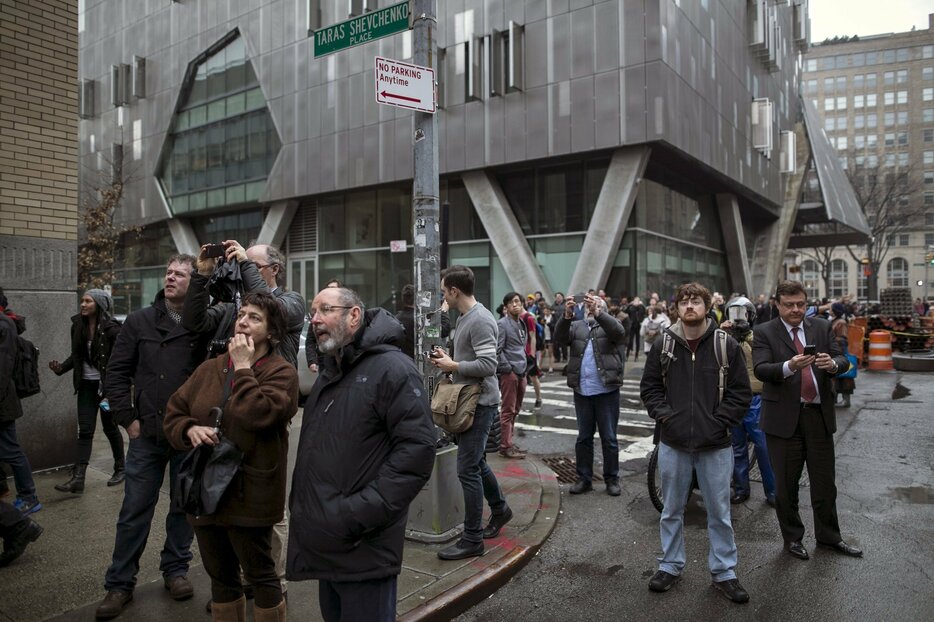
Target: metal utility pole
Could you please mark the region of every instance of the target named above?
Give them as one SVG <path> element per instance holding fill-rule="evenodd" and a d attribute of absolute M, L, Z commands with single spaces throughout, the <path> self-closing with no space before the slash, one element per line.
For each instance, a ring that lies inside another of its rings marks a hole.
<path fill-rule="evenodd" d="M 436 345 L 441 345 L 440 296 L 439 170 L 436 115 L 417 111 L 414 114 L 414 178 L 413 182 L 414 282 L 417 293 L 415 316 L 416 342 L 416 360 L 430 396 L 433 392 L 435 368 L 425 360 L 424 353 Z M 415 65 L 436 69 L 436 45 L 434 33 L 437 25 L 436 0 L 412 0 L 413 47 Z"/>

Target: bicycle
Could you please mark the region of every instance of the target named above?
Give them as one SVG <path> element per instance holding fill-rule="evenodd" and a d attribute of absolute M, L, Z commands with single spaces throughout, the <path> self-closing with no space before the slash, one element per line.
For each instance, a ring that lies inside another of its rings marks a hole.
<path fill-rule="evenodd" d="M 664 507 L 662 492 L 661 478 L 657 467 L 659 446 L 656 444 L 649 458 L 647 473 L 647 484 L 650 500 L 660 514 Z M 756 456 L 754 443 L 750 440 L 747 444 L 747 450 L 749 457 L 749 470 L 751 474 L 756 466 Z M 685 502 L 689 500 L 692 493 L 698 486 L 695 472 L 692 476 L 692 482 Z"/>

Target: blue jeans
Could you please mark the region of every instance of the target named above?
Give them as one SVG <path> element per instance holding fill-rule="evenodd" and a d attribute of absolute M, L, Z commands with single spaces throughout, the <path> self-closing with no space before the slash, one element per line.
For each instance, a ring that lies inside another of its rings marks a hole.
<path fill-rule="evenodd" d="M 734 490 L 737 495 L 749 495 L 750 491 L 749 478 L 749 459 L 747 445 L 748 439 L 754 443 L 757 461 L 761 473 L 764 492 L 767 497 L 775 497 L 776 491 L 775 477 L 768 454 L 765 435 L 759 428 L 759 423 L 761 408 L 761 395 L 754 395 L 747 413 L 742 422 L 731 429 L 734 462 L 733 473 L 733 482 Z"/>
<path fill-rule="evenodd" d="M 495 475 L 486 462 L 485 449 L 490 428 L 497 413 L 497 407 L 477 405 L 473 424 L 469 430 L 457 435 L 458 454 L 457 459 L 458 478 L 463 488 L 465 513 L 463 539 L 468 542 L 479 543 L 483 541 L 482 534 L 483 530 L 482 519 L 484 498 L 486 498 L 493 514 L 500 515 L 506 511 L 506 501 Z"/>
<path fill-rule="evenodd" d="M 34 501 L 36 497 L 36 490 L 29 461 L 18 442 L 15 421 L 0 423 L 0 462 L 6 463 L 12 470 L 18 498 L 28 501 Z"/>
<path fill-rule="evenodd" d="M 731 520 L 730 505 L 730 479 L 732 471 L 732 450 L 728 448 L 692 454 L 674 449 L 661 442 L 659 446 L 658 466 L 661 477 L 664 508 L 660 520 L 660 535 L 662 547 L 662 556 L 658 557 L 659 569 L 673 575 L 680 575 L 685 565 L 686 557 L 683 533 L 683 514 L 692 481 L 692 470 L 696 473 L 699 486 L 704 498 L 708 518 L 707 522 L 709 543 L 708 566 L 714 582 L 719 582 L 737 578 L 734 571 L 737 561 L 737 552 Z"/>
<path fill-rule="evenodd" d="M 172 450 L 168 444 L 142 436 L 130 440 L 126 460 L 126 478 L 124 486 L 124 498 L 118 521 L 112 563 L 106 572 L 105 589 L 109 591 L 133 592 L 139 568 L 139 561 L 146 545 L 155 509 L 161 497 L 160 490 L 164 479 L 166 465 L 169 465 L 170 481 L 174 483 L 181 462 L 185 454 Z M 185 512 L 176 507 L 174 485 L 171 490 L 169 511 L 165 519 L 166 537 L 161 554 L 160 569 L 165 578 L 186 575 L 192 555 L 190 550 L 193 538 L 193 528 L 187 523 Z"/>
<path fill-rule="evenodd" d="M 319 579 L 319 604 L 323 619 L 327 622 L 353 622 L 357 621 L 378 622 L 396 622 L 397 588 L 397 574 L 384 579 L 344 582 L 335 582 Z"/>
<path fill-rule="evenodd" d="M 617 428 L 620 412 L 620 394 L 618 388 L 606 393 L 589 396 L 583 396 L 575 391 L 574 400 L 578 430 L 578 434 L 575 445 L 576 467 L 578 478 L 590 483 L 593 475 L 594 444 L 593 439 L 594 433 L 598 430 L 601 441 L 603 457 L 603 479 L 618 478 L 619 472 L 619 450 L 617 438 Z"/>

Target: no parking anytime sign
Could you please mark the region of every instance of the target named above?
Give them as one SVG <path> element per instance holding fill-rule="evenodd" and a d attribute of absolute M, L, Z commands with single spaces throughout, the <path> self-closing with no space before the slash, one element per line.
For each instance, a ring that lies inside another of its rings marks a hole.
<path fill-rule="evenodd" d="M 423 67 L 380 57 L 376 57 L 374 70 L 375 74 L 376 94 L 376 99 L 378 103 L 416 110 L 429 113 L 435 113 L 434 80 L 434 71 L 430 68 Z"/>

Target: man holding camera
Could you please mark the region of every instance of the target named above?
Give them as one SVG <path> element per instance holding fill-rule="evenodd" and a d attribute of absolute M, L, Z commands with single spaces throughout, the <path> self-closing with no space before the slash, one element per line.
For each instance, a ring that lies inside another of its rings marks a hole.
<path fill-rule="evenodd" d="M 809 556 L 802 543 L 804 528 L 798 509 L 799 481 L 805 462 L 808 470 L 817 544 L 848 556 L 861 557 L 863 551 L 846 543 L 841 537 L 836 508 L 835 464 L 833 435 L 836 430 L 835 410 L 832 377 L 849 369 L 849 363 L 832 335 L 830 321 L 815 317 L 806 317 L 807 302 L 805 289 L 800 282 L 787 280 L 779 283 L 776 294 L 779 317 L 756 327 L 752 352 L 755 376 L 763 382 L 760 426 L 766 435 L 768 449 L 776 479 L 776 509 L 786 551 L 798 559 L 807 560 Z"/>

